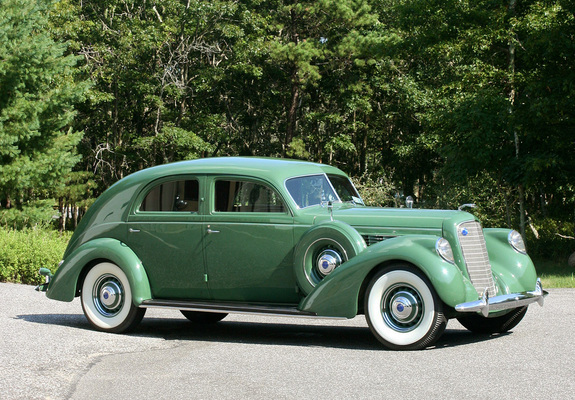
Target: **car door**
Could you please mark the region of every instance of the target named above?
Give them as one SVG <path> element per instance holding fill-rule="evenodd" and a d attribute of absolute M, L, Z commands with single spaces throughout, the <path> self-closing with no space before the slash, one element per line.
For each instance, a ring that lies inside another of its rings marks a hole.
<path fill-rule="evenodd" d="M 299 299 L 293 270 L 293 217 L 278 192 L 265 182 L 241 177 L 222 176 L 209 179 L 210 194 L 209 211 L 205 223 L 205 255 L 209 289 L 214 300 L 252 302 L 287 303 L 297 303 Z"/>
<path fill-rule="evenodd" d="M 142 191 L 129 215 L 127 225 L 127 244 L 138 256 L 143 263 L 150 282 L 154 298 L 177 299 L 209 299 L 209 294 L 205 277 L 205 265 L 202 244 L 204 232 L 202 210 L 204 206 L 200 195 L 205 181 L 205 177 L 191 176 L 175 176 L 161 179 L 150 184 Z"/>

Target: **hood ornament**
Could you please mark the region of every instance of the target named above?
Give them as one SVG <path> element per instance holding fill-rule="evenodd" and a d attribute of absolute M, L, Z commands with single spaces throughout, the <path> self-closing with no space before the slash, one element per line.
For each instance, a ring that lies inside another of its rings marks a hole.
<path fill-rule="evenodd" d="M 472 203 L 467 203 L 462 205 L 461 204 L 458 208 L 458 211 L 462 211 L 465 208 L 477 208 L 476 204 Z"/>

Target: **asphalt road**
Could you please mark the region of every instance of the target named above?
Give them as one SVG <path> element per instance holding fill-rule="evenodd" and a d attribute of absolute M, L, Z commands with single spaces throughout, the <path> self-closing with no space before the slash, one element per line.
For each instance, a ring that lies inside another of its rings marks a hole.
<path fill-rule="evenodd" d="M 188 322 L 176 311 L 150 310 L 136 332 L 124 336 L 93 331 L 83 316 L 79 301 L 64 303 L 52 301 L 29 286 L 0 283 L 0 399 L 99 399 L 122 398 L 155 399 L 350 399 L 520 399 L 531 398 L 572 399 L 575 388 L 575 289 L 552 289 L 544 307 L 532 305 L 525 318 L 511 333 L 488 337 L 471 334 L 455 321 L 449 322 L 446 332 L 434 348 L 411 352 L 395 352 L 382 349 L 372 336 L 363 317 L 346 321 L 234 315 L 215 325 L 199 327 Z"/>

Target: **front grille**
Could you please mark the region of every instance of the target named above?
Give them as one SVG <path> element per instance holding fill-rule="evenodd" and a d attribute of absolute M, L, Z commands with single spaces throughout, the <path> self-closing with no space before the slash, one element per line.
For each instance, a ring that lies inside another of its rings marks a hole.
<path fill-rule="evenodd" d="M 464 223 L 458 226 L 457 233 L 470 279 L 478 294 L 482 295 L 487 288 L 489 297 L 495 296 L 496 292 L 485 242 L 481 226 L 478 222 L 473 221 Z"/>

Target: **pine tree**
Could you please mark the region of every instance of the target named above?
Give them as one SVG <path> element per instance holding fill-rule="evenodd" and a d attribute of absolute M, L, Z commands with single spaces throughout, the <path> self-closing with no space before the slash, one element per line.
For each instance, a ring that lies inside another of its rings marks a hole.
<path fill-rule="evenodd" d="M 50 36 L 48 29 L 48 16 L 52 2 L 41 0 L 2 0 L 0 8 L 0 223 L 17 225 L 34 224 L 43 219 L 51 217 L 54 202 L 49 200 L 63 187 L 67 176 L 79 159 L 74 149 L 82 137 L 82 132 L 75 131 L 70 127 L 75 115 L 74 104 L 83 100 L 87 87 L 86 82 L 75 83 L 73 69 L 77 61 L 76 56 L 66 55 L 66 43 L 56 43 Z"/>

